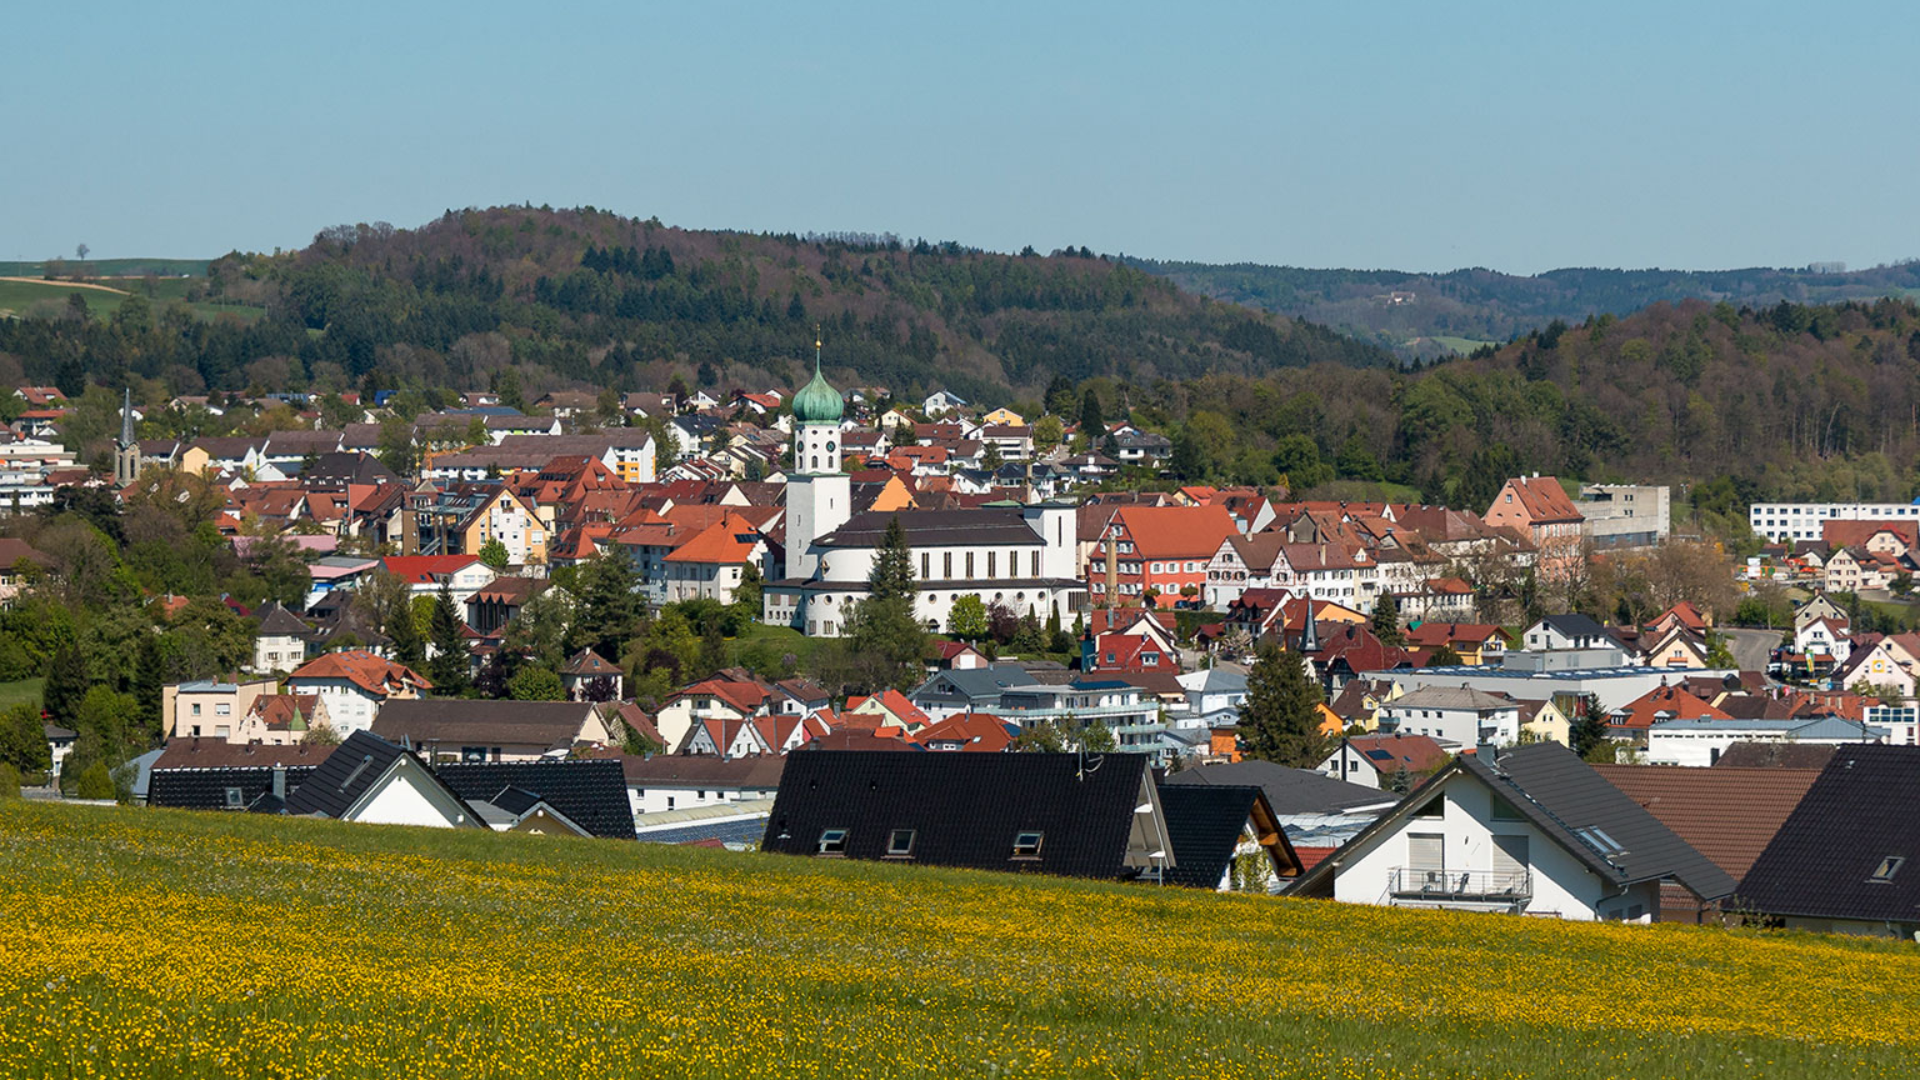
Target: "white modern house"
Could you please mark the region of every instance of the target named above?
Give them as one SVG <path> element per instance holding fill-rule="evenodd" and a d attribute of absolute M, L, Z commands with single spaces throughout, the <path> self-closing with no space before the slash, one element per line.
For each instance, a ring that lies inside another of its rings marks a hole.
<path fill-rule="evenodd" d="M 1564 747 L 1545 742 L 1518 748 L 1485 762 L 1477 755 L 1461 755 L 1424 785 L 1298 880 L 1291 894 L 1327 897 L 1349 903 L 1521 914 L 1581 921 L 1653 922 L 1660 918 L 1662 880 L 1674 881 L 1696 896 L 1701 910 L 1735 891 L 1734 881 Z"/>
<path fill-rule="evenodd" d="M 285 798 L 286 813 L 374 824 L 392 824 L 442 828 L 488 828 L 486 822 L 409 750 L 366 732 L 356 732 L 323 761 L 316 771 Z"/>
<path fill-rule="evenodd" d="M 1415 689 L 1380 707 L 1377 714 L 1378 727 L 1382 732 L 1425 736 L 1467 747 L 1488 744 L 1505 747 L 1517 741 L 1520 729 L 1519 703 L 1512 699 L 1463 685 L 1459 686 L 1428 686 Z"/>
<path fill-rule="evenodd" d="M 1874 521 L 1920 520 L 1920 502 L 1909 503 L 1757 503 L 1750 506 L 1749 523 L 1753 532 L 1775 540 L 1821 540 L 1823 533 L 1823 522 L 1830 520 Z"/>

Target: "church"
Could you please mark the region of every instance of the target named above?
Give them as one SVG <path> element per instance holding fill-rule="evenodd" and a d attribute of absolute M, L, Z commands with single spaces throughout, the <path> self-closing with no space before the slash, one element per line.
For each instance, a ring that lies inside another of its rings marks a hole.
<path fill-rule="evenodd" d="M 793 466 L 786 485 L 786 577 L 763 587 L 763 622 L 791 626 L 811 636 L 838 637 L 853 607 L 864 599 L 875 554 L 895 512 L 853 513 L 850 479 L 842 469 L 842 397 L 822 375 L 817 354 L 815 377 L 793 398 Z M 955 599 L 977 594 L 990 607 L 997 603 L 1022 616 L 1031 612 L 1043 621 L 1056 613 L 1066 621 L 1085 604 L 1085 584 L 1076 576 L 1077 528 L 1074 507 L 1063 503 L 1006 504 L 975 509 L 898 511 L 917 574 L 917 613 L 930 630 L 945 631 Z"/>

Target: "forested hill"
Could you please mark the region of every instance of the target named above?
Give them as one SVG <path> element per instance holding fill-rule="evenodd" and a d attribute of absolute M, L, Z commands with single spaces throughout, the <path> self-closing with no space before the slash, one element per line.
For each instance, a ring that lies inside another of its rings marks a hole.
<path fill-rule="evenodd" d="M 1349 365 L 1392 365 L 1390 353 L 1321 328 L 1185 294 L 1169 282 L 1086 252 L 1006 256 L 880 237 L 808 238 L 683 230 L 600 211 L 518 207 L 450 213 L 418 229 L 350 225 L 324 230 L 307 249 L 283 254 L 231 254 L 209 267 L 209 298 L 256 305 L 268 314 L 250 326 L 227 323 L 123 334 L 57 317 L 0 325 L 0 350 L 19 357 L 27 379 L 51 382 L 60 363 L 89 365 L 91 378 L 116 385 L 124 370 L 187 389 L 240 389 L 259 382 L 480 388 L 512 362 L 529 392 L 564 386 L 662 389 L 677 371 L 710 386 L 796 385 L 812 357 L 815 326 L 822 323 L 830 377 L 917 395 L 942 387 L 983 402 L 1035 395 L 1056 375 L 1149 381 L 1214 371 L 1248 373 L 1325 361 Z"/>
<path fill-rule="evenodd" d="M 1852 272 L 1836 272 L 1840 268 L 1689 271 L 1569 268 L 1526 277 L 1475 268 L 1443 274 L 1303 268 L 1249 264 L 1220 265 L 1128 258 L 1123 260 L 1197 293 L 1327 325 L 1410 356 L 1430 357 L 1451 349 L 1464 352 L 1483 341 L 1503 342 L 1558 319 L 1573 324 L 1601 314 L 1623 316 L 1655 303 L 1697 299 L 1760 308 L 1785 300 L 1801 305 L 1908 296 L 1920 291 L 1920 263 L 1913 262 Z"/>
<path fill-rule="evenodd" d="M 1916 494 L 1916 455 L 1920 453 L 1920 305 L 1892 300 L 1811 307 L 1783 303 L 1759 310 L 1693 301 L 1654 305 L 1623 320 L 1606 315 L 1575 327 L 1557 323 L 1503 347 L 1406 374 L 1329 367 L 1272 373 L 1257 380 L 1220 375 L 1167 386 L 1134 398 L 1175 430 L 1175 457 L 1185 479 L 1203 476 L 1259 481 L 1284 471 L 1296 487 L 1383 480 L 1415 488 L 1429 500 L 1484 509 L 1506 477 L 1531 470 L 1571 479 L 1674 483 L 1676 495 L 1733 521 L 1753 498 L 1905 500 Z"/>

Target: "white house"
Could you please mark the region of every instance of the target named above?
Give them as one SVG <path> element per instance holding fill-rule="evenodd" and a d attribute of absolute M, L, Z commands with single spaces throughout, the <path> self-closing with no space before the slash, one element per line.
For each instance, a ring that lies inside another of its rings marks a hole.
<path fill-rule="evenodd" d="M 933 393 L 923 400 L 921 410 L 924 415 L 931 417 L 938 416 L 954 410 L 967 407 L 969 403 L 958 395 L 946 390 L 941 390 Z"/>
<path fill-rule="evenodd" d="M 1413 690 L 1381 706 L 1377 714 L 1378 728 L 1384 732 L 1426 736 L 1467 747 L 1488 744 L 1507 746 L 1517 741 L 1520 729 L 1519 704 L 1515 700 L 1466 686 L 1427 686 Z"/>
<path fill-rule="evenodd" d="M 342 735 L 369 730 L 382 705 L 389 700 L 418 698 L 432 684 L 411 669 L 362 649 L 321 654 L 292 672 L 286 680 L 286 693 L 317 695 L 324 703 L 333 727 Z"/>
<path fill-rule="evenodd" d="M 250 672 L 265 673 L 290 671 L 305 661 L 305 642 L 312 629 L 288 610 L 276 603 L 268 603 L 254 613 L 259 622 Z"/>
<path fill-rule="evenodd" d="M 775 754 L 731 759 L 711 756 L 656 755 L 649 758 L 626 757 L 623 762 L 631 807 L 635 816 L 740 802 L 771 799 L 776 795 L 785 759 Z"/>
<path fill-rule="evenodd" d="M 1703 909 L 1735 891 L 1734 881 L 1564 747 L 1545 742 L 1518 748 L 1485 762 L 1477 755 L 1461 755 L 1398 805 L 1298 880 L 1291 893 L 1352 903 L 1522 914 L 1582 921 L 1604 920 L 1649 923 L 1661 918 L 1661 881 L 1669 878 L 1693 893 Z"/>
<path fill-rule="evenodd" d="M 488 828 L 470 807 L 409 750 L 361 730 L 348 737 L 321 765 L 286 798 L 286 813 L 374 824 L 392 824 L 442 828 Z"/>

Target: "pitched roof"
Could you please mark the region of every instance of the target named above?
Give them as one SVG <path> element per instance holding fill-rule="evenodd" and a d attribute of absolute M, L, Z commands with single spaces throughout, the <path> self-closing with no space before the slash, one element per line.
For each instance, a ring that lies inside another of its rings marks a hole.
<path fill-rule="evenodd" d="M 1429 736 L 1404 734 L 1373 734 L 1351 737 L 1345 740 L 1364 762 L 1382 773 L 1396 773 L 1404 766 L 1409 773 L 1422 773 L 1445 764 L 1451 755 Z"/>
<path fill-rule="evenodd" d="M 1260 821 L 1263 829 L 1272 818 L 1273 809 L 1261 805 L 1265 799 L 1261 788 L 1253 785 L 1188 785 L 1160 787 L 1158 792 L 1166 822 L 1168 839 L 1175 854 L 1176 864 L 1163 873 L 1166 884 L 1216 890 L 1224 877 L 1250 821 Z M 1272 837 L 1286 864 L 1272 867 L 1277 874 L 1291 878 L 1300 872 L 1300 863 L 1282 829 L 1273 829 Z"/>
<path fill-rule="evenodd" d="M 1584 517 L 1574 504 L 1555 477 L 1519 477 L 1508 480 L 1506 487 L 1513 492 L 1528 520 L 1534 524 L 1540 524 L 1584 521 Z"/>
<path fill-rule="evenodd" d="M 1115 518 L 1125 529 L 1138 557 L 1146 559 L 1210 559 L 1228 537 L 1238 535 L 1238 527 L 1231 513 L 1221 506 L 1170 506 L 1164 507 L 1124 506 L 1115 513 Z"/>
<path fill-rule="evenodd" d="M 1513 699 L 1465 686 L 1430 685 L 1417 688 L 1382 706 L 1388 709 L 1415 708 L 1484 711 L 1516 708 L 1517 704 Z"/>
<path fill-rule="evenodd" d="M 561 669 L 559 674 L 589 677 L 613 676 L 622 673 L 620 668 L 608 662 L 589 647 L 582 649 L 571 657 Z"/>
<path fill-rule="evenodd" d="M 1009 750 L 1020 733 L 1020 725 L 989 713 L 965 712 L 952 715 L 923 729 L 912 737 L 917 743 L 930 747 L 940 744 L 958 743 L 965 752 L 1001 752 Z"/>
<path fill-rule="evenodd" d="M 479 561 L 476 555 L 426 555 L 422 556 L 388 556 L 383 561 L 385 569 L 410 583 L 419 584 L 433 584 Z"/>
<path fill-rule="evenodd" d="M 1152 781 L 1145 755 L 1106 754 L 1100 768 L 1087 770 L 1077 754 L 882 754 L 817 751 L 791 755 L 761 847 L 767 852 L 813 856 L 826 829 L 846 829 L 845 854 L 848 858 L 883 859 L 894 830 L 914 830 L 912 861 L 923 864 L 1111 879 L 1137 876 L 1126 860 L 1138 799 Z M 1043 840 L 1034 859 L 1013 858 L 1016 834 L 1040 832 Z"/>
<path fill-rule="evenodd" d="M 280 636 L 302 636 L 311 632 L 311 628 L 294 614 L 276 602 L 270 602 L 255 611 L 255 616 L 259 621 L 259 634 L 263 636 L 275 635 Z"/>
<path fill-rule="evenodd" d="M 1679 720 L 1729 720 L 1729 714 L 1678 686 L 1659 686 L 1612 712 L 1608 719 L 1611 726 L 1635 729 L 1649 729 L 1656 721 Z"/>
<path fill-rule="evenodd" d="M 756 546 L 760 542 L 759 531 L 745 519 L 736 514 L 727 514 L 720 520 L 689 539 L 665 557 L 666 562 L 731 565 L 745 563 L 753 558 Z"/>
<path fill-rule="evenodd" d="M 594 707 L 591 703 L 470 699 L 404 699 L 385 703 L 372 723 L 371 732 L 389 741 L 419 749 L 431 749 L 437 744 L 447 744 L 443 749 L 454 752 L 461 745 L 533 745 L 555 750 L 572 748 Z"/>
<path fill-rule="evenodd" d="M 1778 768 L 1818 770 L 1824 768 L 1839 747 L 1832 744 L 1820 744 L 1738 741 L 1729 745 L 1714 764 L 1714 768 Z"/>
<path fill-rule="evenodd" d="M 229 810 L 251 807 L 263 797 L 271 795 L 274 769 L 268 764 L 157 768 L 150 773 L 147 801 L 149 806 L 159 808 L 203 810 Z M 307 764 L 287 766 L 285 783 L 289 796 L 316 772 L 321 755 L 312 755 Z M 237 801 L 228 798 L 231 789 L 238 789 Z"/>
<path fill-rule="evenodd" d="M 595 837 L 631 840 L 635 837 L 632 814 L 621 762 L 607 759 L 568 760 L 508 763 L 450 763 L 434 766 L 434 772 L 462 799 L 494 802 L 503 788 L 516 788 L 532 794 Z"/>
<path fill-rule="evenodd" d="M 289 681 L 297 679 L 345 679 L 372 695 L 382 697 L 401 691 L 409 685 L 419 689 L 430 689 L 432 684 L 410 668 L 363 650 L 345 650 L 339 652 L 327 653 L 308 661 L 288 676 Z"/>
<path fill-rule="evenodd" d="M 773 789 L 779 786 L 787 758 L 763 755 L 734 759 L 706 756 L 660 755 L 649 756 L 619 755 L 626 783 L 635 787 L 666 786 L 670 787 L 751 788 Z"/>
<path fill-rule="evenodd" d="M 293 815 L 319 814 L 331 818 L 341 818 L 394 766 L 403 759 L 434 783 L 444 788 L 445 784 L 432 779 L 432 773 L 410 751 L 366 731 L 355 731 L 329 755 L 297 791 L 290 792 L 286 802 L 286 811 Z M 461 800 L 448 789 L 448 794 L 457 801 Z"/>
<path fill-rule="evenodd" d="M 1738 882 L 1742 878 L 1819 776 L 1818 769 L 1750 768 L 1687 768 L 1643 765 L 1597 764 L 1595 770 Z"/>
<path fill-rule="evenodd" d="M 1739 906 L 1766 914 L 1907 924 L 1920 920 L 1920 818 L 1911 809 L 1920 798 L 1920 747 L 1867 744 L 1840 747 L 1748 872 L 1739 888 Z M 1891 858 L 1904 860 L 1884 881 L 1875 879 Z"/>

